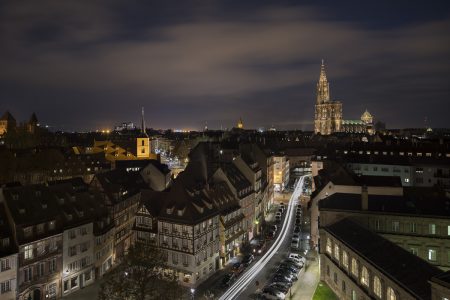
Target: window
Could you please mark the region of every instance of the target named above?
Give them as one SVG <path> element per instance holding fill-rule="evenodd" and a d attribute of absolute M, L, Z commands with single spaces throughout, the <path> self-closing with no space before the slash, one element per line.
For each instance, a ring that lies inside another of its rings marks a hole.
<path fill-rule="evenodd" d="M 381 223 L 379 219 L 376 219 L 375 222 L 375 229 L 377 230 L 381 230 Z"/>
<path fill-rule="evenodd" d="M 388 287 L 387 290 L 387 300 L 396 300 L 397 298 L 394 290 L 390 287 Z"/>
<path fill-rule="evenodd" d="M 56 258 L 53 258 L 53 259 L 49 261 L 49 273 L 55 272 L 56 270 Z"/>
<path fill-rule="evenodd" d="M 69 233 L 69 237 L 70 239 L 74 239 L 76 236 L 75 230 L 70 230 Z"/>
<path fill-rule="evenodd" d="M 447 235 L 449 235 L 450 237 L 450 225 L 448 225 L 447 228 Z"/>
<path fill-rule="evenodd" d="M 32 235 L 33 231 L 32 226 L 28 226 L 30 227 L 26 227 L 23 229 L 24 233 L 24 237 L 26 238 L 30 238 Z"/>
<path fill-rule="evenodd" d="M 39 263 L 37 266 L 37 275 L 40 277 L 44 275 L 44 263 Z"/>
<path fill-rule="evenodd" d="M 44 233 L 44 224 L 38 224 L 37 227 L 37 234 L 39 235 Z"/>
<path fill-rule="evenodd" d="M 2 259 L 1 262 L 1 271 L 9 270 L 10 268 L 10 263 L 8 258 L 4 259 Z"/>
<path fill-rule="evenodd" d="M 436 250 L 434 249 L 429 249 L 428 252 L 428 260 L 431 261 L 436 261 L 437 257 L 436 259 Z"/>
<path fill-rule="evenodd" d="M 68 280 L 64 281 L 64 292 L 68 291 L 68 287 L 69 289 L 68 284 Z"/>
<path fill-rule="evenodd" d="M 77 254 L 77 247 L 75 246 L 71 246 L 73 247 L 69 247 L 68 252 L 69 257 L 73 256 Z"/>
<path fill-rule="evenodd" d="M 342 264 L 344 267 L 344 268 L 348 269 L 348 256 L 346 251 L 343 251 L 342 258 Z"/>
<path fill-rule="evenodd" d="M 91 271 L 88 271 L 84 273 L 84 279 L 85 281 L 89 281 L 91 278 Z"/>
<path fill-rule="evenodd" d="M 71 280 L 71 288 L 77 287 L 78 283 L 78 277 L 76 276 L 75 278 L 74 276 Z"/>
<path fill-rule="evenodd" d="M 410 248 L 410 252 L 415 255 L 417 256 L 419 255 L 418 252 L 418 247 L 413 246 L 411 247 Z"/>
<path fill-rule="evenodd" d="M 392 231 L 397 232 L 399 231 L 399 221 L 393 221 L 392 224 Z"/>
<path fill-rule="evenodd" d="M 25 269 L 24 270 L 24 281 L 26 282 L 31 281 L 33 273 L 32 275 L 32 268 L 30 267 Z"/>
<path fill-rule="evenodd" d="M 11 291 L 11 285 L 10 280 L 6 280 L 8 281 L 1 282 L 0 287 L 0 292 L 1 294 L 6 293 L 10 291 Z"/>
<path fill-rule="evenodd" d="M 381 281 L 380 280 L 378 276 L 374 276 L 373 290 L 376 296 L 381 299 L 382 297 Z"/>
<path fill-rule="evenodd" d="M 326 269 L 326 273 L 329 278 L 330 275 L 330 269 L 328 265 L 327 265 Z"/>
<path fill-rule="evenodd" d="M 327 238 L 326 251 L 327 252 L 330 254 L 332 253 L 332 247 L 330 238 Z"/>
<path fill-rule="evenodd" d="M 27 259 L 32 259 L 33 257 L 33 249 L 32 245 L 28 245 L 24 247 L 24 258 Z"/>
<path fill-rule="evenodd" d="M 40 256 L 38 255 L 43 255 L 45 252 L 45 242 L 41 241 L 42 242 L 38 242 L 36 247 L 37 249 L 37 255 Z"/>
<path fill-rule="evenodd" d="M 339 245 L 336 244 L 334 248 L 334 257 L 335 257 L 338 262 L 339 260 L 339 252 L 340 248 L 339 250 Z"/>
<path fill-rule="evenodd" d="M 355 258 L 352 258 L 351 265 L 351 271 L 354 276 L 358 277 L 358 264 Z"/>
<path fill-rule="evenodd" d="M 342 282 L 342 290 L 345 294 L 346 290 L 346 285 L 344 279 Z"/>
<path fill-rule="evenodd" d="M 334 283 L 337 284 L 338 280 L 337 274 L 335 271 L 333 276 L 334 278 Z"/>
<path fill-rule="evenodd" d="M 410 223 L 410 232 L 413 233 L 417 233 L 417 224 L 415 223 Z"/>
<path fill-rule="evenodd" d="M 361 277 L 361 284 L 365 285 L 366 286 L 370 285 L 369 284 L 369 274 L 367 269 L 364 265 L 362 268 Z"/>
<path fill-rule="evenodd" d="M 429 234 L 434 234 L 432 235 L 436 234 L 436 224 L 429 224 Z"/>
<path fill-rule="evenodd" d="M 80 234 L 83 235 L 87 235 L 88 232 L 87 231 L 86 227 L 82 227 L 81 229 L 80 227 Z"/>
<path fill-rule="evenodd" d="M 352 300 L 357 300 L 357 295 L 355 290 L 352 290 Z"/>
<path fill-rule="evenodd" d="M 10 242 L 9 238 L 3 238 L 1 241 L 1 245 L 4 249 L 5 248 L 9 247 L 10 243 Z"/>

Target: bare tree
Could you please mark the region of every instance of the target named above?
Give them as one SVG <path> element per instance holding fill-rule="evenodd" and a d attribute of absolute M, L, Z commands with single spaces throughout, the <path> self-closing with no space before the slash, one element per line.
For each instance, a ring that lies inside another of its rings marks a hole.
<path fill-rule="evenodd" d="M 99 300 L 115 300 L 124 299 L 133 300 L 156 299 L 182 299 L 183 290 L 176 280 L 175 276 L 162 276 L 166 267 L 166 259 L 164 253 L 154 246 L 139 243 L 130 248 L 128 254 L 124 257 L 122 262 L 105 276 L 105 280 L 100 289 L 99 296 Z"/>

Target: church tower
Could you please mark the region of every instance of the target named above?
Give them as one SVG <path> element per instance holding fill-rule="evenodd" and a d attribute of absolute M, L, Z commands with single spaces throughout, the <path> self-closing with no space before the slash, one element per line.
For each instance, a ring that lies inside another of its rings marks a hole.
<path fill-rule="evenodd" d="M 240 118 L 237 124 L 237 128 L 239 129 L 243 129 L 244 128 L 244 124 L 243 123 L 242 118 Z"/>
<path fill-rule="evenodd" d="M 320 74 L 318 83 L 317 84 L 317 104 L 321 104 L 330 101 L 329 84 L 327 80 L 325 69 L 324 60 L 322 59 Z"/>
<path fill-rule="evenodd" d="M 316 100 L 315 109 L 314 132 L 317 134 L 328 135 L 337 132 L 341 131 L 342 119 L 342 103 L 338 101 L 330 101 L 330 93 L 329 84 L 327 80 L 325 69 L 324 61 L 322 60 L 320 72 L 319 80 L 317 84 L 317 96 Z"/>
<path fill-rule="evenodd" d="M 150 149 L 151 151 L 150 144 L 150 139 L 147 134 L 146 132 L 144 114 L 144 107 L 142 107 L 141 126 L 141 131 L 137 138 L 136 143 L 137 141 L 137 149 L 136 147 L 137 157 L 140 159 L 149 159 L 150 157 Z"/>

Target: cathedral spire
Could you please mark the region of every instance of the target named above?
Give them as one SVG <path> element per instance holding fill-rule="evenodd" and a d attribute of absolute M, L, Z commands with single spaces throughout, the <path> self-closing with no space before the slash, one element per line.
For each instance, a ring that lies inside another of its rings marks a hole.
<path fill-rule="evenodd" d="M 327 102 L 330 100 L 329 89 L 329 84 L 326 76 L 324 60 L 322 58 L 319 80 L 317 84 L 317 102 L 318 104 L 322 103 Z"/>
<path fill-rule="evenodd" d="M 144 107 L 142 107 L 141 125 L 141 131 L 144 135 L 146 132 L 145 124 L 144 111 Z"/>

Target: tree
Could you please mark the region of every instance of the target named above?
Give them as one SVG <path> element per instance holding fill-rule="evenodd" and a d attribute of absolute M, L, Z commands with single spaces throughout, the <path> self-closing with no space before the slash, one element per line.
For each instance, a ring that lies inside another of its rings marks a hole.
<path fill-rule="evenodd" d="M 183 291 L 179 285 L 174 275 L 168 276 L 169 275 L 162 276 L 166 267 L 166 258 L 164 253 L 152 245 L 138 243 L 134 246 L 130 247 L 128 254 L 124 257 L 122 262 L 115 268 L 105 275 L 105 281 L 102 283 L 99 294 L 99 300 L 115 300 L 124 299 L 133 300 L 156 299 L 181 299 Z"/>

